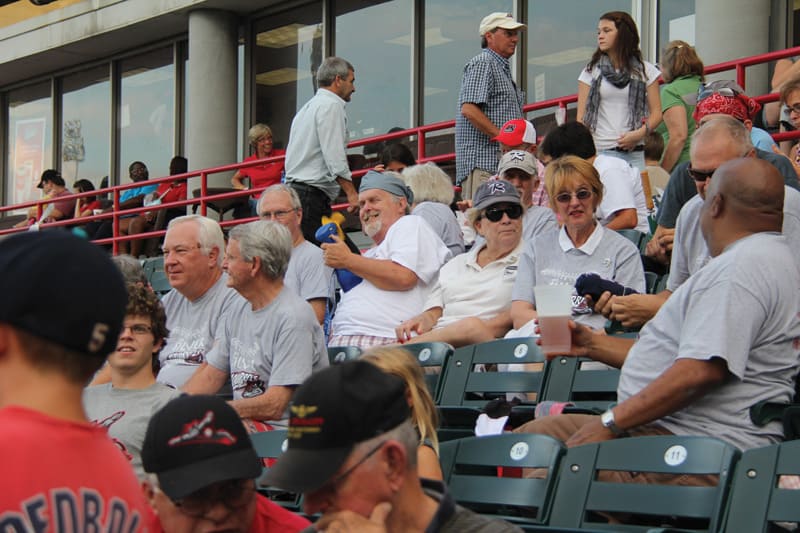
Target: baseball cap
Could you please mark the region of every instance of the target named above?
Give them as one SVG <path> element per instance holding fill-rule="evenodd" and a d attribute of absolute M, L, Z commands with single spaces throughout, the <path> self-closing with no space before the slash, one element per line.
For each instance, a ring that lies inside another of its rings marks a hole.
<path fill-rule="evenodd" d="M 413 193 L 403 180 L 397 177 L 391 172 L 382 173 L 370 169 L 362 178 L 359 188 L 359 192 L 363 192 L 367 190 L 376 189 L 384 190 L 398 197 L 405 197 L 409 205 L 413 203 L 414 196 Z"/>
<path fill-rule="evenodd" d="M 269 485 L 294 492 L 311 492 L 323 486 L 338 470 L 358 443 L 374 438 L 398 426 L 409 418 L 410 412 L 405 395 L 406 385 L 401 378 L 385 373 L 367 361 L 353 361 L 331 366 L 313 374 L 296 390 L 290 409 L 288 436 L 288 449 L 277 460 L 261 480 Z"/>
<path fill-rule="evenodd" d="M 0 241 L 0 292 L 2 299 L 0 306 L 0 321 L 76 352 L 99 358 L 105 357 L 115 349 L 127 305 L 127 292 L 120 272 L 101 248 L 68 232 L 53 230 L 15 234 Z"/>
<path fill-rule="evenodd" d="M 201 395 L 183 395 L 169 402 L 152 416 L 148 424 L 141 453 L 144 471 L 158 475 L 160 489 L 172 500 L 184 498 L 194 492 L 217 482 L 238 479 L 253 479 L 261 474 L 261 464 L 238 414 L 221 397 Z"/>
<path fill-rule="evenodd" d="M 491 31 L 497 28 L 512 30 L 517 29 L 522 29 L 526 28 L 526 25 L 518 22 L 514 19 L 511 13 L 501 12 L 494 12 L 483 18 L 479 26 L 479 35 L 482 36 Z"/>
<path fill-rule="evenodd" d="M 514 119 L 506 122 L 500 129 L 500 133 L 491 139 L 511 147 L 516 147 L 524 143 L 533 144 L 537 144 L 537 133 L 532 123 L 525 119 Z"/>
<path fill-rule="evenodd" d="M 57 184 L 55 185 L 63 186 L 66 184 L 60 174 L 55 170 L 51 169 L 47 169 L 42 173 L 39 184 L 38 183 L 37 188 L 43 188 L 44 182 L 51 182 Z"/>
<path fill-rule="evenodd" d="M 498 175 L 502 177 L 505 172 L 510 169 L 518 169 L 534 177 L 538 176 L 537 161 L 534 155 L 529 152 L 521 150 L 512 150 L 503 155 L 500 160 L 498 168 Z"/>
<path fill-rule="evenodd" d="M 496 180 L 490 180 L 481 184 L 474 194 L 473 201 L 473 208 L 481 210 L 498 203 L 506 203 L 521 204 L 520 194 L 517 189 L 510 182 L 500 179 Z"/>

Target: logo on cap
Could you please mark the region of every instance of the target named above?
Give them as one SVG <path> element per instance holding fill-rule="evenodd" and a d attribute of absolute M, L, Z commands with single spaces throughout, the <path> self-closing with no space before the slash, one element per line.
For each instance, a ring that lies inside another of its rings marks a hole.
<path fill-rule="evenodd" d="M 211 425 L 214 421 L 214 412 L 209 410 L 202 419 L 193 421 L 184 425 L 180 434 L 168 440 L 168 446 L 179 446 L 193 444 L 219 444 L 227 446 L 234 445 L 237 441 L 236 437 L 224 429 L 216 429 Z"/>
<path fill-rule="evenodd" d="M 505 193 L 506 189 L 505 183 L 501 181 L 493 181 L 488 184 L 489 192 L 490 194 Z"/>
<path fill-rule="evenodd" d="M 505 125 L 503 129 L 503 133 L 512 133 L 514 132 L 516 128 L 516 124 L 512 122 Z"/>
<path fill-rule="evenodd" d="M 318 406 L 312 406 L 300 405 L 294 406 L 294 405 L 290 407 L 290 410 L 300 418 L 306 418 L 310 414 L 312 414 L 318 410 Z"/>
<path fill-rule="evenodd" d="M 513 152 L 509 152 L 508 159 L 512 162 L 521 162 L 525 160 L 525 156 L 526 152 L 520 151 L 511 151 Z"/>

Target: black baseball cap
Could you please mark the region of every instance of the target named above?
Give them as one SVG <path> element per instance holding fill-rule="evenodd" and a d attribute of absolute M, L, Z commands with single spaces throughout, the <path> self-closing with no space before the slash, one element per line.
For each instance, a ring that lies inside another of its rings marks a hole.
<path fill-rule="evenodd" d="M 409 418 L 410 412 L 405 393 L 406 385 L 401 378 L 385 373 L 372 364 L 364 361 L 352 361 L 329 367 L 313 374 L 296 390 L 291 406 L 287 449 L 262 479 L 266 484 L 294 492 L 311 492 L 323 486 L 338 470 L 358 443 L 374 438 L 398 426 Z"/>
<path fill-rule="evenodd" d="M 50 182 L 54 183 L 59 186 L 64 186 L 65 182 L 61 176 L 56 170 L 52 169 L 47 169 L 41 175 L 39 184 L 36 187 L 42 189 L 45 182 Z"/>
<path fill-rule="evenodd" d="M 56 230 L 15 234 L 0 241 L 0 321 L 76 352 L 104 359 L 116 347 L 127 304 L 127 293 L 122 276 L 105 251 L 95 245 L 68 232 Z"/>
<path fill-rule="evenodd" d="M 169 402 L 150 419 L 145 436 L 141 455 L 144 471 L 157 474 L 160 488 L 171 500 L 181 499 L 216 482 L 239 479 L 254 479 L 262 473 L 261 464 L 238 414 L 226 401 L 216 396 L 194 395 L 183 395 Z"/>

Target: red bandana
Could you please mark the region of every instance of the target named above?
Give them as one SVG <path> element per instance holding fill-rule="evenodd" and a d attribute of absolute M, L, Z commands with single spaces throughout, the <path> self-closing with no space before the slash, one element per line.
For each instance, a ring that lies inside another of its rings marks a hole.
<path fill-rule="evenodd" d="M 718 93 L 715 93 L 710 96 L 702 100 L 697 104 L 692 117 L 698 122 L 706 115 L 720 113 L 729 115 L 741 121 L 747 120 L 751 120 L 754 115 L 762 106 L 753 99 L 743 94 L 740 94 L 734 97 L 724 96 Z"/>

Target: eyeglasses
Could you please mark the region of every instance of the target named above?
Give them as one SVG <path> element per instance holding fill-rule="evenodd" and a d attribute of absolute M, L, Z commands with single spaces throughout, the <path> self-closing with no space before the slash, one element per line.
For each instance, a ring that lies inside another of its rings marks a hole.
<path fill-rule="evenodd" d="M 555 198 L 557 202 L 564 204 L 568 204 L 574 196 L 576 198 L 580 201 L 583 201 L 589 199 L 593 195 L 593 191 L 589 189 L 579 189 L 573 193 L 567 192 L 563 192 L 558 194 Z"/>
<path fill-rule="evenodd" d="M 696 181 L 705 181 L 710 178 L 717 169 L 705 170 L 700 170 L 694 169 L 690 163 L 687 170 L 690 176 Z"/>
<path fill-rule="evenodd" d="M 791 106 L 787 105 L 788 112 L 791 113 L 800 114 L 800 103 Z"/>
<path fill-rule="evenodd" d="M 171 252 L 179 256 L 185 256 L 191 251 L 195 249 L 201 249 L 201 245 L 197 244 L 193 246 L 186 246 L 180 245 L 173 248 L 165 247 L 162 248 L 163 256 L 168 256 Z"/>
<path fill-rule="evenodd" d="M 292 209 L 290 210 L 268 211 L 261 212 L 259 216 L 263 219 L 282 218 L 286 216 L 291 213 L 296 211 L 296 209 Z"/>
<path fill-rule="evenodd" d="M 335 493 L 343 484 L 350 475 L 360 466 L 365 463 L 368 459 L 374 455 L 382 448 L 386 441 L 383 441 L 373 448 L 357 462 L 354 464 L 344 472 L 340 474 L 327 483 L 324 488 L 325 488 Z"/>
<path fill-rule="evenodd" d="M 152 327 L 148 325 L 140 323 L 129 325 L 123 325 L 121 332 L 124 333 L 128 328 L 133 335 L 144 335 L 148 334 L 152 332 Z"/>
<path fill-rule="evenodd" d="M 698 92 L 697 103 L 715 94 L 719 94 L 726 97 L 735 97 L 741 93 L 735 89 L 728 87 L 722 87 L 718 88 L 712 87 L 705 87 L 701 85 Z"/>
<path fill-rule="evenodd" d="M 197 491 L 182 499 L 172 500 L 173 504 L 184 514 L 195 519 L 204 518 L 213 507 L 221 503 L 227 509 L 229 514 L 240 510 L 251 502 L 255 489 L 254 481 L 237 479 L 213 484 Z"/>
<path fill-rule="evenodd" d="M 491 207 L 485 210 L 483 217 L 492 222 L 499 222 L 503 217 L 503 215 L 507 215 L 509 219 L 516 220 L 522 215 L 523 210 L 521 205 L 511 205 L 503 207 Z"/>

